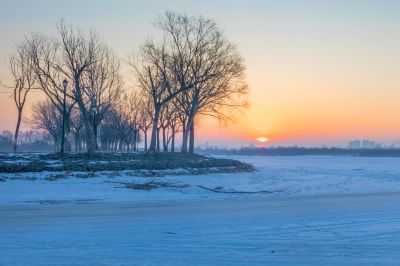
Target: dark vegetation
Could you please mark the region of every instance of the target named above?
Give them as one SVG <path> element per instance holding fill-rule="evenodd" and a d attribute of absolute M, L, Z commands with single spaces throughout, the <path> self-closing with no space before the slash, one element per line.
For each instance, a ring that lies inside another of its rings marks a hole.
<path fill-rule="evenodd" d="M 231 172 L 252 171 L 254 167 L 236 160 L 226 159 L 220 159 L 194 154 L 168 153 L 146 154 L 148 153 L 104 153 L 88 154 L 84 153 L 66 154 L 62 155 L 58 154 L 37 154 L 31 153 L 29 154 L 17 154 L 13 155 L 5 154 L 0 154 L 0 173 L 7 173 L 30 172 L 55 171 L 83 171 L 87 172 L 108 171 L 139 170 L 163 170 L 183 168 L 181 169 L 188 169 L 187 174 L 202 174 L 220 172 Z M 55 180 L 60 177 L 54 177 Z"/>

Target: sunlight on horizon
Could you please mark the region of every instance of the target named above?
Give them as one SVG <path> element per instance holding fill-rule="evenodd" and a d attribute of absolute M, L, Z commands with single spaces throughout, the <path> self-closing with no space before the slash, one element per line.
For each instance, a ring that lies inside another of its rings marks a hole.
<path fill-rule="evenodd" d="M 266 137 L 258 137 L 256 140 L 262 143 L 268 142 L 270 140 Z"/>

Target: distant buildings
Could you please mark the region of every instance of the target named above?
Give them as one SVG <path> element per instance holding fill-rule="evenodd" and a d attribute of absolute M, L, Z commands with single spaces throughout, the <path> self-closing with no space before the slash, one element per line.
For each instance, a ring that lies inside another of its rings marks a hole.
<path fill-rule="evenodd" d="M 349 141 L 348 146 L 349 149 L 377 149 L 382 148 L 382 145 L 374 141 L 366 140 L 351 140 L 353 141 Z"/>

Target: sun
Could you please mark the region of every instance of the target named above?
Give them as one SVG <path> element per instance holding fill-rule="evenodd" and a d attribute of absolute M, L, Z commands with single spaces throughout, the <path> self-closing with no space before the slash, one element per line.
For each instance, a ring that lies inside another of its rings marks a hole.
<path fill-rule="evenodd" d="M 266 137 L 259 137 L 257 138 L 256 139 L 256 140 L 262 143 L 268 142 L 270 140 Z"/>

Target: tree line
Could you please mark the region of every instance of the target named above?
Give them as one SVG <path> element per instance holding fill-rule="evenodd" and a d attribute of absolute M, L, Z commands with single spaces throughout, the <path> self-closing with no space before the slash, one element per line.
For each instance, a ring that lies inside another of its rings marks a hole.
<path fill-rule="evenodd" d="M 58 151 L 85 151 L 92 154 L 98 150 L 107 151 L 136 151 L 141 141 L 147 152 L 167 151 L 176 152 L 176 141 L 178 134 L 181 141 L 180 152 L 194 152 L 196 126 L 203 116 L 211 116 L 221 120 L 233 119 L 247 105 L 245 100 L 248 90 L 244 75 L 245 68 L 244 61 L 236 46 L 226 38 L 222 31 L 213 20 L 200 16 L 189 16 L 166 11 L 153 24 L 160 32 L 160 38 L 150 38 L 143 43 L 135 54 L 127 60 L 135 79 L 135 86 L 127 88 L 120 73 L 121 63 L 110 48 L 97 35 L 94 31 L 87 32 L 67 24 L 62 21 L 57 24 L 58 36 L 48 36 L 41 33 L 30 34 L 17 44 L 9 60 L 9 68 L 13 78 L 12 95 L 18 112 L 16 129 L 14 136 L 14 151 L 17 151 L 18 135 L 25 103 L 33 90 L 38 90 L 46 94 L 46 99 L 39 101 L 33 105 L 30 122 L 33 128 L 44 131 L 51 135 Z"/>
<path fill-rule="evenodd" d="M 201 154 L 224 155 L 234 155 L 257 156 L 345 156 L 368 157 L 400 157 L 400 149 L 394 146 L 384 147 L 386 148 L 357 149 L 353 149 L 337 147 L 312 147 L 290 146 L 255 147 L 228 148 L 212 147 L 206 147 L 200 148 L 196 151 Z"/>
<path fill-rule="evenodd" d="M 18 147 L 20 151 L 29 152 L 35 151 L 36 152 L 50 152 L 54 150 L 54 146 L 52 141 L 52 137 L 45 131 L 37 131 L 30 130 L 26 131 L 23 131 L 19 133 L 18 143 Z M 13 142 L 14 134 L 10 131 L 7 130 L 0 132 L 0 152 L 11 152 L 13 149 Z"/>

